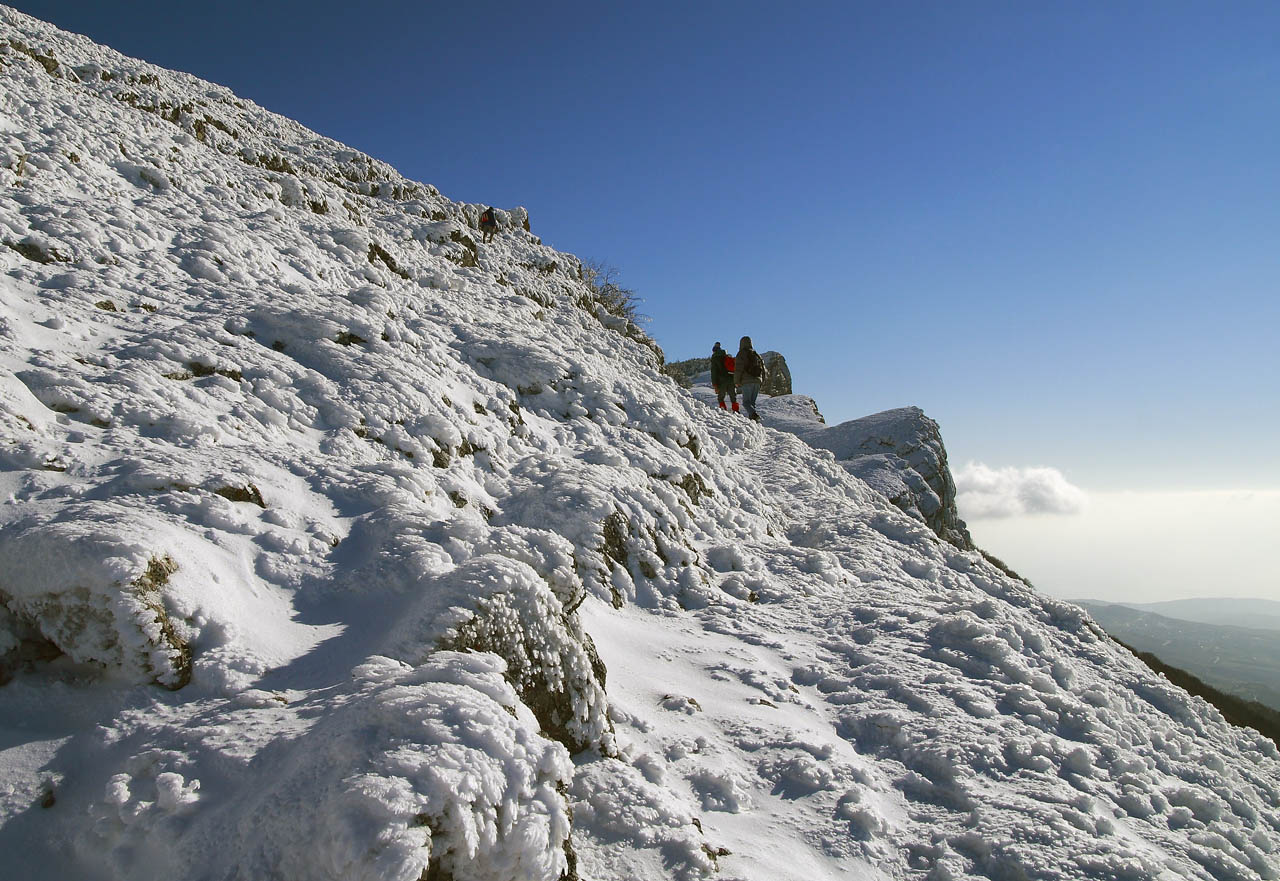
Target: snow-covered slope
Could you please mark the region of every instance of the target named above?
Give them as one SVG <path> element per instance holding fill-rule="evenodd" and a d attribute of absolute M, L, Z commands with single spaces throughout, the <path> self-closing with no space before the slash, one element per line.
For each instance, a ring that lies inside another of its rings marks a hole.
<path fill-rule="evenodd" d="M 1170 878 L 1276 878 L 1280 832 L 1277 749 L 1159 678 L 1110 642 L 1077 607 L 1044 598 L 929 529 L 797 437 L 715 410 L 659 374 L 657 354 L 634 328 L 596 308 L 571 256 L 542 247 L 516 209 L 488 245 L 474 232 L 478 206 L 455 203 L 383 165 L 192 77 L 152 68 L 0 6 L 0 483 L 0 655 L 0 876 L 7 878 L 499 879 Z"/>

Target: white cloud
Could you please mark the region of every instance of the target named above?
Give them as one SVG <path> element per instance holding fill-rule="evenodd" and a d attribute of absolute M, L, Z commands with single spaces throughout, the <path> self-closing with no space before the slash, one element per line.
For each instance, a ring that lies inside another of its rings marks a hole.
<path fill-rule="evenodd" d="M 1042 513 L 1059 514 L 1078 514 L 1084 510 L 1087 500 L 1085 492 L 1069 482 L 1057 469 L 1049 467 L 1019 467 L 992 468 L 982 463 L 970 462 L 954 475 L 957 491 L 957 507 L 961 516 L 966 519 L 1003 518 Z"/>

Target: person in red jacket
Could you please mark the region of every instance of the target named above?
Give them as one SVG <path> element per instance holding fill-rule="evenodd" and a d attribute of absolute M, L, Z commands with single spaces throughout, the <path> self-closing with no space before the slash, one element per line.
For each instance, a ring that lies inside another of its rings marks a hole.
<path fill-rule="evenodd" d="M 721 347 L 721 343 L 717 341 L 714 345 L 710 360 L 712 384 L 716 392 L 719 409 L 726 409 L 725 398 L 727 393 L 734 413 L 739 411 L 734 381 L 735 361 Z"/>
<path fill-rule="evenodd" d="M 491 241 L 495 232 L 498 230 L 498 225 L 496 212 L 494 208 L 490 206 L 481 214 L 479 221 L 479 228 L 483 234 L 482 242 L 487 242 Z"/>

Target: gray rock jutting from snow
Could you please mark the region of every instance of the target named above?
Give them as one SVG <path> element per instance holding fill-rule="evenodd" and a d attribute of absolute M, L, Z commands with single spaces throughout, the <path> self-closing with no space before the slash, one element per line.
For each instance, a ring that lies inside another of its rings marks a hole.
<path fill-rule="evenodd" d="M 975 546 L 964 521 L 959 517 L 955 502 L 956 487 L 948 466 L 947 455 L 938 424 L 917 407 L 905 407 L 886 411 L 835 425 L 797 433 L 810 445 L 831 451 L 844 467 L 889 499 L 895 506 L 924 522 L 942 539 L 964 550 L 974 550 Z"/>
<path fill-rule="evenodd" d="M 775 351 L 768 351 L 761 354 L 767 373 L 761 386 L 760 393 L 772 396 L 792 395 L 792 378 L 784 356 Z"/>

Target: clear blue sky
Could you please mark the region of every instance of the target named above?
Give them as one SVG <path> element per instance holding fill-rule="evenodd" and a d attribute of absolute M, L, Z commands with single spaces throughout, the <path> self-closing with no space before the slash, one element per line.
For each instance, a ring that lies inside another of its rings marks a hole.
<path fill-rule="evenodd" d="M 156 64 L 193 72 L 394 165 L 457 200 L 529 207 L 534 231 L 555 247 L 612 264 L 643 299 L 651 330 L 672 359 L 705 355 L 714 340 L 734 341 L 743 333 L 787 356 L 799 391 L 813 395 L 831 423 L 912 403 L 940 421 L 954 462 L 1054 466 L 1086 487 L 1156 489 L 1280 486 L 1280 112 L 1280 4 L 1273 2 L 680 2 L 224 2 L 19 0 L 17 8 Z"/>

